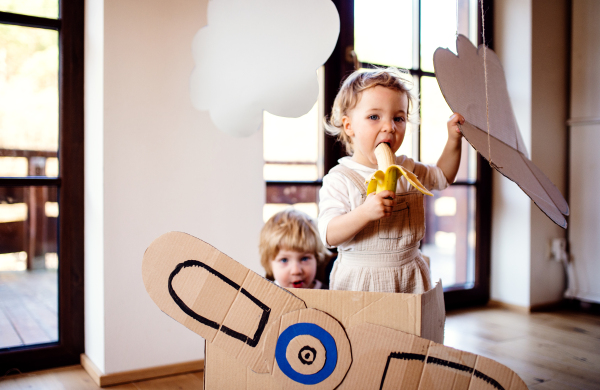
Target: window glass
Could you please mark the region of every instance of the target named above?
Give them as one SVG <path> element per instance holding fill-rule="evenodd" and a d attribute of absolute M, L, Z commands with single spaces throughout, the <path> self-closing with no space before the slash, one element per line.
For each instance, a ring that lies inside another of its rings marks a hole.
<path fill-rule="evenodd" d="M 59 0 L 0 0 L 0 11 L 20 14 L 41 17 L 57 19 L 59 16 Z"/>
<path fill-rule="evenodd" d="M 0 187 L 0 320 L 12 325 L 3 327 L 0 339 L 0 349 L 53 342 L 58 341 L 58 253 L 57 240 L 59 212 L 57 190 L 55 186 L 41 186 L 37 187 Z"/>
<path fill-rule="evenodd" d="M 266 200 L 263 210 L 263 217 L 266 222 L 274 213 L 288 207 L 296 207 L 316 219 L 318 212 L 318 191 L 320 187 L 319 181 L 323 174 L 323 130 L 322 126 L 323 110 L 322 98 L 323 94 L 323 67 L 317 71 L 320 89 L 319 96 L 313 108 L 306 114 L 298 118 L 291 118 L 279 117 L 265 111 L 263 118 L 263 154 L 265 162 L 263 169 L 263 177 L 267 183 Z M 308 184 L 284 183 L 277 182 L 305 182 Z"/>
<path fill-rule="evenodd" d="M 263 169 L 264 179 L 271 181 L 314 181 L 318 179 L 318 172 L 316 164 L 296 164 L 292 163 L 288 164 L 276 164 L 268 163 L 264 165 Z"/>
<path fill-rule="evenodd" d="M 265 111 L 263 120 L 264 148 L 264 157 L 267 162 L 304 162 L 317 163 L 318 154 L 318 131 L 319 127 L 318 112 L 318 107 L 316 103 L 311 110 L 306 114 L 298 118 L 286 118 L 273 115 Z"/>
<path fill-rule="evenodd" d="M 397 156 L 406 155 L 407 157 L 415 159 L 414 152 L 413 154 L 414 148 L 414 135 L 416 130 L 416 126 L 409 122 L 408 121 L 404 139 L 400 147 L 396 153 Z"/>
<path fill-rule="evenodd" d="M 281 203 L 269 203 L 264 205 L 263 212 L 263 222 L 267 222 L 273 215 L 288 208 L 293 208 L 303 212 L 316 221 L 318 216 L 318 204 L 315 202 L 311 202 L 309 203 L 297 203 L 293 204 Z"/>
<path fill-rule="evenodd" d="M 475 182 L 477 177 L 477 153 L 463 136 L 462 142 L 462 146 L 461 161 L 458 173 L 457 172 L 456 181 L 459 182 Z"/>
<path fill-rule="evenodd" d="M 318 103 L 308 113 L 300 118 L 290 118 L 278 117 L 265 111 L 263 122 L 263 143 L 265 164 L 264 169 L 264 180 L 269 181 L 280 181 L 284 180 L 297 181 L 313 181 L 318 179 L 317 165 L 319 154 L 319 138 Z"/>
<path fill-rule="evenodd" d="M 447 130 L 447 122 L 452 112 L 445 101 L 435 78 L 425 76 L 421 78 L 422 97 L 421 95 L 421 143 L 420 147 L 421 155 L 421 161 L 428 164 L 436 164 L 442 152 L 447 140 L 448 135 Z M 463 137 L 462 144 L 461 163 L 456 177 L 456 181 L 467 181 L 472 182 L 476 180 L 476 175 L 477 153 Z"/>
<path fill-rule="evenodd" d="M 428 72 L 434 72 L 433 59 L 433 54 L 438 47 L 449 48 L 455 52 L 457 28 L 457 20 L 458 16 L 456 7 L 457 3 L 455 0 L 421 0 L 421 70 Z"/>
<path fill-rule="evenodd" d="M 6 25 L 0 25 L 0 158 L 9 156 L 13 159 L 0 159 L 0 174 L 6 176 L 45 176 L 47 171 L 56 177 L 58 173 L 57 160 L 51 160 L 48 168 L 46 165 L 49 159 L 57 158 L 58 143 L 58 33 L 52 30 Z"/>
<path fill-rule="evenodd" d="M 316 220 L 318 213 L 318 192 L 321 186 L 312 184 L 298 185 L 290 185 L 277 183 L 267 186 L 267 202 L 263 209 L 263 218 L 265 222 L 274 214 L 288 207 L 293 207 L 303 211 Z"/>
<path fill-rule="evenodd" d="M 412 0 L 354 0 L 354 49 L 360 61 L 373 64 L 397 66 L 403 68 L 412 68 L 412 41 L 413 19 Z"/>
<path fill-rule="evenodd" d="M 59 215 L 58 188 L 54 186 L 30 186 L 26 187 L 0 187 L 0 320 L 12 325 L 1 331 L 0 349 L 58 342 L 58 219 Z M 58 31 L 45 29 L 0 24 L 0 177 L 58 176 L 59 106 L 58 72 L 59 64 Z M 53 2 L 33 1 L 8 2 L 0 0 L 0 10 L 13 12 L 36 13 L 36 4 L 41 7 Z"/>
<path fill-rule="evenodd" d="M 421 77 L 421 126 L 420 130 L 421 134 L 421 139 L 420 158 L 423 163 L 430 164 L 436 164 L 443 150 L 448 138 L 447 122 L 452 112 L 448 106 L 442 95 L 435 77 Z"/>
<path fill-rule="evenodd" d="M 29 167 L 28 159 L 25 157 L 4 157 L 0 156 L 0 177 L 20 177 L 27 176 Z"/>
<path fill-rule="evenodd" d="M 433 197 L 425 197 L 426 233 L 425 237 L 422 241 L 421 249 L 423 253 L 430 258 L 432 281 L 442 279 L 444 287 L 456 285 L 463 285 L 468 288 L 473 286 L 475 279 L 475 228 L 474 224 L 475 212 L 475 188 L 471 186 L 452 186 L 443 191 L 435 191 Z"/>

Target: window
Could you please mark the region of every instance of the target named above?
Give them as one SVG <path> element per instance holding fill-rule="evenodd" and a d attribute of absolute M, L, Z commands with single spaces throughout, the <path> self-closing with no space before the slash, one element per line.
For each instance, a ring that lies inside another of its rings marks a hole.
<path fill-rule="evenodd" d="M 477 45 L 480 34 L 480 9 L 477 0 L 334 0 L 341 18 L 341 29 L 336 48 L 324 67 L 322 78 L 323 89 L 315 109 L 304 118 L 287 120 L 298 124 L 303 131 L 312 133 L 311 137 L 294 135 L 289 141 L 277 140 L 293 132 L 281 126 L 275 129 L 266 116 L 264 126 L 265 158 L 265 179 L 267 183 L 267 200 L 264 213 L 265 219 L 277 210 L 291 204 L 313 210 L 318 201 L 318 191 L 322 177 L 345 153 L 342 146 L 331 137 L 323 135 L 320 119 L 329 112 L 340 84 L 356 67 L 393 66 L 404 69 L 409 73 L 413 83 L 413 90 L 420 98 L 417 124 L 410 125 L 402 146 L 398 152 L 428 164 L 436 164 L 447 139 L 446 123 L 451 113 L 437 85 L 433 64 L 433 53 L 437 47 L 447 47 L 454 51 L 457 32 L 467 36 Z M 437 280 L 441 278 L 445 287 L 448 306 L 486 302 L 489 296 L 489 257 L 490 167 L 463 139 L 462 162 L 456 181 L 447 190 L 436 192 L 433 198 L 426 197 L 426 235 L 421 244 L 422 251 L 431 258 L 432 279 Z M 279 159 L 269 154 L 268 147 L 271 141 L 280 154 Z M 491 15 L 488 2 L 484 1 L 487 25 L 491 27 Z M 271 170 L 277 162 L 281 171 L 279 176 L 272 175 Z M 312 150 L 302 158 L 294 152 L 299 149 Z M 301 120 L 309 120 L 312 126 L 300 125 Z M 307 144 L 298 145 L 297 141 L 303 137 Z M 323 106 L 323 115 L 317 110 L 317 106 Z"/>
<path fill-rule="evenodd" d="M 42 0 L 38 1 L 2 0 L 0 4 L 0 126 L 0 335 L 0 367 L 3 375 L 10 370 L 27 371 L 61 365 L 78 363 L 83 346 L 83 167 L 83 2 L 71 0 Z"/>
<path fill-rule="evenodd" d="M 282 118 L 265 112 L 263 119 L 263 152 L 265 161 L 264 170 L 264 178 L 267 183 L 267 200 L 263 210 L 263 219 L 265 223 L 272 215 L 285 208 L 292 206 L 303 211 L 316 220 L 318 213 L 318 192 L 324 172 L 323 159 L 323 142 L 324 136 L 322 120 L 324 114 L 323 99 L 323 68 L 317 72 L 320 88 L 319 98 L 310 112 L 299 118 Z"/>

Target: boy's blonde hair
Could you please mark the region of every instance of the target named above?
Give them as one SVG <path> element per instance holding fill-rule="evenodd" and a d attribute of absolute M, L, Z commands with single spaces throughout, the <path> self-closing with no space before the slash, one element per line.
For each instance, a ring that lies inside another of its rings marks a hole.
<path fill-rule="evenodd" d="M 281 249 L 314 253 L 317 263 L 317 268 L 322 265 L 330 258 L 332 254 L 323 244 L 320 238 L 317 228 L 311 218 L 303 212 L 291 208 L 280 212 L 272 216 L 261 230 L 259 248 L 261 259 L 261 263 L 265 270 L 267 279 L 273 280 L 273 276 L 271 264 Z"/>
<path fill-rule="evenodd" d="M 417 105 L 418 99 L 411 91 L 408 85 L 413 84 L 408 79 L 408 73 L 393 67 L 387 68 L 361 69 L 356 71 L 346 78 L 341 87 L 334 101 L 330 117 L 324 121 L 325 129 L 327 133 L 338 138 L 344 144 L 349 155 L 352 155 L 354 150 L 352 140 L 345 132 L 343 128 L 342 118 L 349 115 L 349 113 L 358 103 L 362 92 L 367 89 L 377 86 L 381 86 L 406 94 L 408 101 L 408 109 L 407 116 L 410 121 L 412 110 Z"/>

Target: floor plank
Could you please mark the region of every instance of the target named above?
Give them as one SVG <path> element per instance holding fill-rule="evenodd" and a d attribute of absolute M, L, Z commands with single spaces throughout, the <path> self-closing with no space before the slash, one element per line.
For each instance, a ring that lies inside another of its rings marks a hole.
<path fill-rule="evenodd" d="M 44 331 L 35 318 L 22 304 L 20 299 L 8 300 L 0 303 L 3 311 L 13 325 L 25 345 L 48 343 L 56 340 L 51 339 Z"/>
<path fill-rule="evenodd" d="M 58 303 L 58 282 L 56 270 L 37 270 L 31 271 L 0 272 L 0 349 L 9 347 L 56 342 L 58 338 L 58 315 L 57 311 Z"/>
<path fill-rule="evenodd" d="M 153 380 L 139 382 L 135 382 L 134 384 L 138 390 L 162 390 L 166 389 L 189 390 L 196 390 L 203 389 L 203 380 L 197 376 L 192 374 L 184 374 L 182 375 L 155 379 Z"/>
<path fill-rule="evenodd" d="M 5 348 L 22 345 L 23 341 L 19 336 L 16 330 L 13 326 L 11 322 L 8 318 L 4 313 L 4 311 L 0 309 L 0 349 Z"/>
<path fill-rule="evenodd" d="M 14 378 L 0 378 L 0 390 L 75 390 L 96 390 L 100 389 L 92 380 L 81 366 L 71 366 L 57 369 L 42 371 L 35 373 L 22 374 Z M 156 390 L 160 389 L 203 390 L 203 372 L 196 372 L 149 380 L 106 387 L 106 389 L 115 390 Z"/>

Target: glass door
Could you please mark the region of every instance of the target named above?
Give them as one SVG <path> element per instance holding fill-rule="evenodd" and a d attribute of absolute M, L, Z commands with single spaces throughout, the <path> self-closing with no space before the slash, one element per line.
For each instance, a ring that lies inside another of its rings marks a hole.
<path fill-rule="evenodd" d="M 75 1 L 44 0 L 38 1 L 4 0 L 0 2 L 0 375 L 77 362 L 83 345 L 83 300 L 72 296 L 77 291 L 82 297 L 83 239 L 83 180 L 82 117 L 83 54 L 82 35 L 83 5 Z M 74 29 L 78 22 L 81 29 Z"/>
<path fill-rule="evenodd" d="M 0 328 L 0 349 L 58 342 L 58 284 L 57 271 L 58 265 L 57 234 L 59 207 L 57 190 L 59 185 L 58 142 L 59 135 L 58 110 L 59 91 L 58 86 L 58 31 L 54 29 L 26 27 L 17 25 L 1 24 L 0 29 L 0 73 L 0 177 L 22 178 L 23 186 L 0 186 Z M 38 3 L 38 7 L 25 7 L 26 2 L 4 2 L 3 11 L 20 12 L 58 19 L 58 2 L 44 4 Z M 30 179 L 42 179 L 45 184 L 28 186 Z"/>

